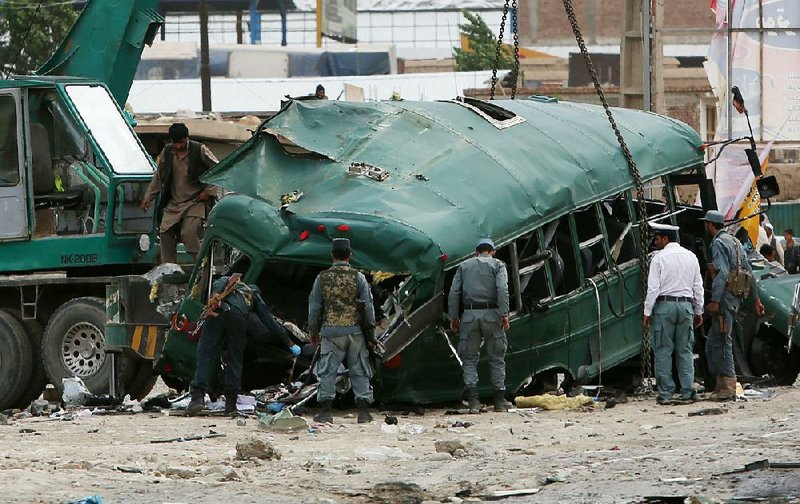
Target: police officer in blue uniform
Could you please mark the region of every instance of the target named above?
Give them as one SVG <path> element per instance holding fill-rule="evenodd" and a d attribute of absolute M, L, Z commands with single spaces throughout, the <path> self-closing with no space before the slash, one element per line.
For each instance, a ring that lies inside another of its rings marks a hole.
<path fill-rule="evenodd" d="M 711 246 L 712 263 L 708 265 L 714 276 L 710 299 L 704 311 L 712 316 L 712 325 L 706 341 L 706 355 L 710 374 L 716 377 L 716 385 L 709 399 L 719 401 L 736 400 L 736 378 L 732 342 L 732 329 L 737 312 L 746 294 L 740 295 L 731 291 L 729 279 L 732 270 L 742 270 L 752 276 L 752 270 L 747 260 L 742 244 L 724 229 L 724 214 L 715 210 L 709 210 L 703 219 L 707 234 L 712 237 Z M 755 282 L 751 280 L 749 294 L 753 296 L 757 315 L 763 315 L 764 308 L 759 298 Z"/>
<path fill-rule="evenodd" d="M 194 416 L 205 407 L 204 396 L 210 389 L 214 373 L 218 369 L 220 348 L 225 345 L 225 379 L 224 394 L 226 402 L 225 414 L 235 414 L 237 397 L 240 390 L 244 354 L 247 342 L 248 315 L 253 312 L 273 337 L 281 338 L 295 357 L 300 354 L 301 348 L 292 342 L 286 329 L 276 321 L 261 297 L 259 287 L 242 282 L 240 272 L 229 276 L 223 276 L 212 283 L 212 298 L 209 303 L 208 317 L 204 323 L 201 337 L 197 346 L 195 375 L 191 385 L 191 401 L 187 409 L 187 415 Z M 225 291 L 230 291 L 223 299 L 219 296 Z"/>
<path fill-rule="evenodd" d="M 499 412 L 507 411 L 511 405 L 505 399 L 505 355 L 507 347 L 507 340 L 505 332 L 509 329 L 509 298 L 507 269 L 504 263 L 494 257 L 496 251 L 493 241 L 489 238 L 481 238 L 476 246 L 476 256 L 465 261 L 459 265 L 452 283 L 448 301 L 448 309 L 451 322 L 451 330 L 460 332 L 458 352 L 463 364 L 462 369 L 470 413 L 480 413 L 481 405 L 477 391 L 478 377 L 477 366 L 479 361 L 481 341 L 485 344 L 490 367 L 493 392 L 494 411 Z"/>

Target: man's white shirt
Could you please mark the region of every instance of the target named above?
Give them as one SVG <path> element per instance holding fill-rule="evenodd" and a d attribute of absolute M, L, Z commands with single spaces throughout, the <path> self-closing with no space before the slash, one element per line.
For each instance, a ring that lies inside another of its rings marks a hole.
<path fill-rule="evenodd" d="M 704 293 L 702 279 L 697 258 L 693 253 L 677 244 L 670 242 L 666 247 L 655 254 L 651 262 L 648 278 L 648 289 L 644 307 L 644 315 L 650 317 L 658 296 L 670 296 L 691 298 L 695 315 L 703 314 Z"/>

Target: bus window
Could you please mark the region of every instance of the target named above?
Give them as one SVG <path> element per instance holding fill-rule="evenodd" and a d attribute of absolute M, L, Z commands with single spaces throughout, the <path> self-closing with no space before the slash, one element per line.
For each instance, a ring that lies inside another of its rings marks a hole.
<path fill-rule="evenodd" d="M 522 293 L 523 303 L 528 305 L 553 296 L 550 286 L 545 265 L 549 260 L 552 269 L 556 263 L 553 258 L 542 257 L 546 250 L 541 246 L 540 232 L 537 230 L 516 239 L 519 263 L 520 289 Z"/>
<path fill-rule="evenodd" d="M 629 204 L 626 193 L 621 193 L 615 197 L 601 202 L 601 209 L 603 221 L 608 238 L 609 248 L 613 262 L 617 264 L 621 264 L 631 260 L 637 258 L 633 227 L 633 221 L 630 217 Z"/>
<path fill-rule="evenodd" d="M 553 282 L 556 289 L 556 295 L 561 295 L 574 291 L 581 287 L 583 283 L 575 257 L 575 251 L 577 248 L 571 231 L 569 222 L 570 220 L 569 216 L 565 216 L 550 224 L 545 233 L 545 238 L 546 242 L 555 244 L 553 251 L 557 266 L 553 271 Z M 548 235 L 552 236 L 552 241 L 548 239 Z"/>
<path fill-rule="evenodd" d="M 605 273 L 609 270 L 606 252 L 605 236 L 600 226 L 596 205 L 592 205 L 574 212 L 575 233 L 578 239 L 579 254 L 584 278 L 590 278 L 598 274 Z"/>

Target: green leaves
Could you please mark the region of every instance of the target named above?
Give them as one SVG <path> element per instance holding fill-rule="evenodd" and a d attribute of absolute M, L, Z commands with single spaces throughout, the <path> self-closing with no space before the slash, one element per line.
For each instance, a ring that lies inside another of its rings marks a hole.
<path fill-rule="evenodd" d="M 72 8 L 72 2 L 62 2 L 42 1 L 38 10 L 39 0 L 10 0 L 0 4 L 0 59 L 3 63 L 2 68 L 3 73 L 26 74 L 42 65 L 56 49 L 58 45 L 66 36 L 79 14 Z"/>
<path fill-rule="evenodd" d="M 494 68 L 496 53 L 496 37 L 480 15 L 463 10 L 462 13 L 468 22 L 459 25 L 460 33 L 467 42 L 463 48 L 454 48 L 455 71 L 466 71 L 489 70 Z M 513 67 L 513 59 L 512 54 L 508 47 L 504 45 L 501 49 L 498 65 L 498 69 L 509 69 Z"/>

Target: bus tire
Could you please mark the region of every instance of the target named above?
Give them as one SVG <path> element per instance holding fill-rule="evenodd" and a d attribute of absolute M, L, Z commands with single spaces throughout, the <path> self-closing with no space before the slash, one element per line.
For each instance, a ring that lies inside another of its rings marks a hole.
<path fill-rule="evenodd" d="M 42 339 L 42 358 L 46 372 L 51 382 L 57 390 L 63 391 L 62 379 L 75 376 L 79 377 L 92 394 L 108 393 L 110 362 L 105 352 L 104 342 L 105 307 L 102 299 L 94 297 L 82 297 L 66 302 L 55 311 L 49 320 Z"/>
<path fill-rule="evenodd" d="M 28 338 L 23 327 L 13 316 L 4 310 L 0 310 L 0 411 L 13 407 L 26 391 L 30 381 L 31 374 L 32 352 Z"/>
<path fill-rule="evenodd" d="M 49 381 L 43 365 L 41 350 L 41 346 L 44 329 L 37 319 L 23 319 L 21 314 L 18 310 L 12 309 L 4 309 L 10 314 L 21 324 L 24 329 L 31 347 L 32 354 L 31 375 L 27 389 L 16 403 L 15 407 L 20 409 L 25 408 L 33 401 L 39 397 Z"/>

